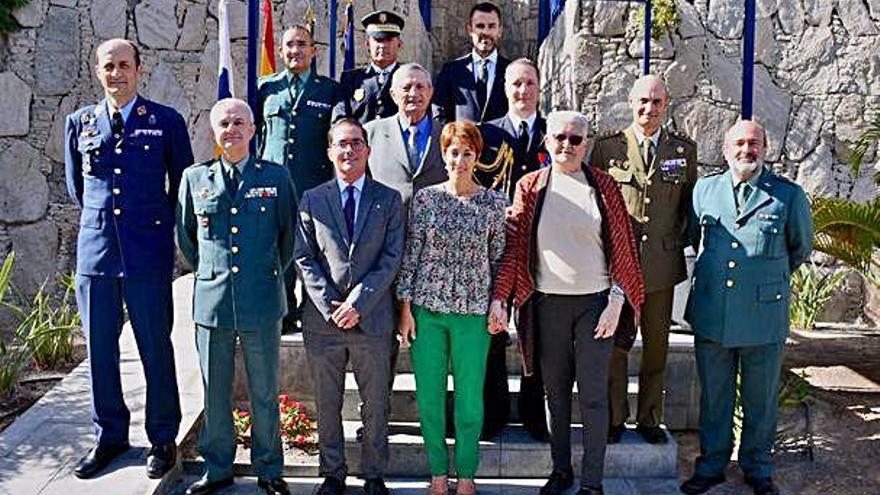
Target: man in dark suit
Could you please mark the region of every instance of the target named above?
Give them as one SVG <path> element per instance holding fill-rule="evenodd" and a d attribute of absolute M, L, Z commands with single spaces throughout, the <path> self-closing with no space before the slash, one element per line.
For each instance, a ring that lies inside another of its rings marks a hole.
<path fill-rule="evenodd" d="M 210 119 L 216 142 L 221 150 L 221 157 L 189 167 L 184 173 L 179 192 L 177 234 L 181 252 L 195 272 L 193 307 L 196 341 L 205 390 L 204 422 L 198 448 L 205 461 L 205 475 L 188 488 L 186 495 L 207 495 L 233 483 L 233 464 L 236 449 L 233 434 L 231 399 L 236 341 L 240 341 L 245 364 L 251 410 L 253 416 L 251 460 L 260 486 L 268 495 L 286 495 L 290 492 L 282 478 L 283 457 L 279 434 L 278 384 L 277 379 L 281 321 L 287 310 L 283 273 L 292 260 L 295 197 L 289 173 L 283 166 L 257 159 L 249 154 L 249 145 L 255 131 L 251 110 L 243 100 L 229 98 L 218 101 L 211 110 Z"/>
<path fill-rule="evenodd" d="M 304 193 L 301 201 L 295 247 L 295 263 L 302 277 L 308 296 L 303 315 L 305 348 L 315 381 L 319 432 L 320 474 L 325 477 L 318 495 L 340 495 L 344 493 L 347 471 L 341 415 L 346 365 L 350 360 L 363 402 L 361 413 L 364 423 L 361 462 L 365 495 L 388 495 L 382 478 L 389 454 L 387 437 L 389 402 L 388 388 L 392 335 L 394 331 L 394 305 L 391 288 L 402 258 L 404 239 L 404 214 L 399 193 L 367 176 L 366 165 L 370 151 L 365 131 L 355 119 L 342 119 L 332 126 L 328 151 L 336 170 L 336 178 Z"/>
<path fill-rule="evenodd" d="M 442 68 L 436 79 L 436 91 L 434 97 L 435 115 L 447 122 L 463 119 L 478 123 L 495 119 L 504 116 L 508 109 L 507 100 L 504 94 L 504 72 L 510 60 L 498 55 L 497 46 L 502 34 L 501 11 L 495 4 L 488 2 L 480 2 L 473 6 L 470 12 L 467 29 L 473 48 L 471 53 L 446 63 Z"/>
<path fill-rule="evenodd" d="M 404 24 L 404 19 L 392 11 L 376 11 L 367 15 L 361 20 L 366 32 L 365 44 L 370 60 L 369 66 L 345 71 L 341 74 L 340 81 L 342 99 L 333 110 L 333 121 L 344 116 L 355 118 L 363 124 L 379 118 L 391 116 L 397 113 L 397 107 L 390 94 L 391 78 L 398 65 L 397 57 L 402 44 L 400 37 Z"/>
<path fill-rule="evenodd" d="M 177 189 L 183 169 L 192 164 L 193 156 L 184 118 L 175 110 L 137 95 L 138 81 L 143 72 L 138 47 L 125 39 L 110 39 L 97 47 L 95 72 L 103 88 L 105 99 L 68 114 L 65 127 L 65 170 L 68 192 L 73 202 L 82 208 L 77 245 L 76 296 L 84 332 L 88 341 L 92 413 L 96 434 L 96 446 L 76 465 L 75 476 L 90 479 L 128 448 L 130 415 L 123 398 L 120 377 L 118 340 L 124 319 L 123 305 L 127 310 L 143 364 L 146 382 L 146 433 L 152 445 L 147 461 L 147 476 L 158 479 L 175 464 L 176 450 L 175 442 L 181 418 L 171 338 L 172 318 L 171 278 L 174 260 L 173 219 Z"/>
<path fill-rule="evenodd" d="M 546 122 L 537 111 L 538 97 L 540 90 L 539 70 L 532 60 L 521 58 L 510 63 L 505 72 L 504 87 L 509 109 L 505 116 L 482 124 L 480 128 L 484 141 L 484 151 L 476 175 L 478 180 L 483 186 L 503 192 L 512 203 L 516 184 L 523 175 L 542 167 L 542 153 L 546 155 L 543 140 L 546 129 Z M 493 437 L 505 424 L 509 415 L 509 401 L 506 365 L 506 347 L 509 341 L 507 331 L 492 336 L 488 361 L 484 394 L 485 414 L 483 438 Z M 539 367 L 535 366 L 532 376 L 522 376 L 518 403 L 518 411 L 524 427 L 535 439 L 544 440 L 548 438 L 544 400 L 544 390 Z"/>
<path fill-rule="evenodd" d="M 256 114 L 258 138 L 258 155 L 260 159 L 284 165 L 288 168 L 298 195 L 302 195 L 306 190 L 323 183 L 333 176 L 332 166 L 325 153 L 332 112 L 340 98 L 339 84 L 335 81 L 315 73 L 311 70 L 311 64 L 316 52 L 315 42 L 307 27 L 296 25 L 284 31 L 279 50 L 286 65 L 285 69 L 259 80 Z M 294 330 L 299 319 L 299 311 L 294 288 L 295 284 L 294 270 L 289 270 L 286 276 L 289 313 L 284 324 L 286 329 Z"/>

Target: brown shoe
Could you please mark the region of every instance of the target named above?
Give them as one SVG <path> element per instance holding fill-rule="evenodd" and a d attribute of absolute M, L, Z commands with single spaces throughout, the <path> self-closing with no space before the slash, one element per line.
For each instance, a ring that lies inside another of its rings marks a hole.
<path fill-rule="evenodd" d="M 458 481 L 456 491 L 456 495 L 476 495 L 476 490 L 474 480 L 470 478 L 459 478 Z"/>
<path fill-rule="evenodd" d="M 432 476 L 429 491 L 429 495 L 448 495 L 449 488 L 448 481 L 448 476 Z"/>

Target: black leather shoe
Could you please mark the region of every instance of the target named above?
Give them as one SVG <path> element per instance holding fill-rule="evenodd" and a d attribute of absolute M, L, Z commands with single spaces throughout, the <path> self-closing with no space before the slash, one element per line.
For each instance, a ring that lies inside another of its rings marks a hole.
<path fill-rule="evenodd" d="M 577 493 L 577 495 L 604 495 L 603 487 L 601 486 L 597 488 L 589 487 L 582 486 Z"/>
<path fill-rule="evenodd" d="M 638 426 L 636 429 L 637 433 L 641 435 L 649 444 L 664 444 L 668 443 L 668 438 L 666 432 L 658 426 Z"/>
<path fill-rule="evenodd" d="M 620 442 L 623 434 L 626 429 L 625 425 L 618 425 L 616 426 L 610 426 L 608 432 L 607 444 L 616 444 Z"/>
<path fill-rule="evenodd" d="M 107 466 L 113 459 L 127 451 L 130 447 L 128 443 L 114 445 L 98 444 L 85 456 L 79 461 L 74 472 L 75 476 L 81 479 L 88 479 L 92 477 Z"/>
<path fill-rule="evenodd" d="M 318 490 L 317 495 L 343 495 L 346 489 L 345 482 L 334 477 L 328 476 L 324 480 Z"/>
<path fill-rule="evenodd" d="M 174 442 L 170 442 L 163 445 L 153 445 L 148 456 L 146 463 L 146 468 L 147 476 L 152 479 L 156 479 L 160 478 L 172 468 L 176 462 L 176 446 Z"/>
<path fill-rule="evenodd" d="M 234 481 L 232 477 L 224 479 L 211 481 L 204 477 L 190 485 L 184 495 L 208 495 L 213 493 L 220 489 L 228 487 L 232 485 Z"/>
<path fill-rule="evenodd" d="M 546 484 L 539 490 L 539 495 L 560 495 L 573 485 L 573 473 L 570 471 L 554 470 L 551 474 Z"/>
<path fill-rule="evenodd" d="M 751 486 L 755 495 L 779 495 L 780 492 L 770 477 L 760 478 L 753 478 L 748 476 L 744 478 L 746 483 Z"/>
<path fill-rule="evenodd" d="M 289 495 L 290 493 L 287 483 L 281 477 L 268 480 L 258 479 L 258 486 L 264 490 L 267 495 Z"/>
<path fill-rule="evenodd" d="M 389 495 L 389 491 L 385 485 L 382 478 L 375 478 L 366 480 L 364 485 L 363 490 L 364 495 Z"/>
<path fill-rule="evenodd" d="M 698 495 L 706 492 L 714 486 L 722 483 L 726 480 L 723 475 L 712 477 L 706 477 L 695 474 L 693 477 L 683 483 L 680 487 L 681 492 L 690 495 Z"/>

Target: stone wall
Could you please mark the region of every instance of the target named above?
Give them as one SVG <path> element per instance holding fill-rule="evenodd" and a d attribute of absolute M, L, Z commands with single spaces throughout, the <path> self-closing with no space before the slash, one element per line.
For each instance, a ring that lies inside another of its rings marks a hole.
<path fill-rule="evenodd" d="M 45 279 L 73 269 L 78 210 L 68 201 L 64 181 L 62 136 L 64 116 L 75 108 L 99 100 L 101 91 L 93 72 L 95 47 L 103 40 L 120 36 L 136 41 L 142 47 L 145 72 L 141 94 L 176 107 L 188 121 L 197 160 L 209 157 L 212 147 L 207 115 L 216 93 L 217 35 L 217 0 L 34 0 L 14 14 L 23 28 L 0 40 L 0 186 L 0 254 L 15 248 L 19 259 L 14 282 L 29 293 Z M 770 132 L 769 160 L 812 192 L 867 200 L 878 193 L 866 175 L 853 181 L 841 159 L 849 144 L 880 109 L 880 60 L 873 44 L 880 40 L 880 0 L 759 0 L 756 110 Z M 654 44 L 653 72 L 665 74 L 672 92 L 671 124 L 690 133 L 700 144 L 700 161 L 707 166 L 720 165 L 720 142 L 724 128 L 736 119 L 739 96 L 741 16 L 739 0 L 678 0 L 683 21 L 675 33 Z M 639 71 L 641 39 L 626 32 L 626 19 L 635 12 L 635 4 L 570 0 L 539 56 L 545 77 L 544 108 L 576 108 L 588 113 L 597 130 L 616 128 L 627 123 L 626 92 Z M 436 73 L 443 62 L 469 50 L 465 29 L 470 1 L 432 0 L 432 31 L 423 29 L 417 0 L 354 0 L 355 19 L 376 8 L 392 9 L 407 17 L 402 60 L 417 61 Z M 536 56 L 537 0 L 500 0 L 505 31 L 500 51 L 509 57 Z M 246 2 L 230 0 L 229 11 L 235 86 L 240 96 L 245 96 Z M 276 32 L 302 19 L 309 0 L 272 0 Z M 313 0 L 320 72 L 327 74 L 328 1 Z M 846 284 L 856 295 L 841 302 L 832 318 L 856 318 L 862 311 L 863 283 Z M 363 33 L 358 24 L 356 39 L 359 63 L 364 61 Z M 338 32 L 341 36 L 343 11 L 340 7 Z"/>
<path fill-rule="evenodd" d="M 757 0 L 756 55 L 754 102 L 755 117 L 767 128 L 769 141 L 767 159 L 775 169 L 800 183 L 808 193 L 843 197 L 863 201 L 876 198 L 878 191 L 872 180 L 876 158 L 873 146 L 861 176 L 853 178 L 845 161 L 850 146 L 880 111 L 880 0 Z M 670 89 L 669 126 L 686 132 L 698 142 L 698 158 L 705 171 L 723 166 L 721 147 L 724 132 L 739 116 L 741 100 L 743 0 L 676 0 L 682 21 L 675 31 L 652 43 L 651 73 L 663 75 Z M 570 0 L 540 51 L 541 72 L 555 76 L 545 81 L 543 109 L 572 108 L 587 113 L 597 132 L 620 128 L 632 120 L 627 101 L 627 92 L 641 70 L 642 32 L 627 32 L 627 20 L 641 8 L 639 4 Z M 851 321 L 863 316 L 867 288 L 859 276 L 850 276 L 831 304 L 824 318 Z"/>

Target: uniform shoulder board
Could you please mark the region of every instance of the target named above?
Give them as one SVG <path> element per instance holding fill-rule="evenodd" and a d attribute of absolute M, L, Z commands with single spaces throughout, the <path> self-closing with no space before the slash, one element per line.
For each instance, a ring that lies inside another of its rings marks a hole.
<path fill-rule="evenodd" d="M 280 79 L 285 76 L 285 71 L 280 71 L 273 74 L 268 75 L 258 79 L 258 85 L 261 85 L 267 83 L 276 81 Z"/>
<path fill-rule="evenodd" d="M 772 176 L 778 181 L 788 185 L 799 185 L 787 176 L 775 173 L 771 173 Z"/>
<path fill-rule="evenodd" d="M 623 133 L 623 131 L 617 130 L 610 130 L 612 131 L 607 131 L 600 133 L 596 139 L 596 141 L 601 141 L 619 136 Z"/>
<path fill-rule="evenodd" d="M 262 159 L 258 159 L 255 161 L 261 165 L 261 166 L 270 167 L 280 167 L 283 166 L 275 162 Z"/>
<path fill-rule="evenodd" d="M 205 161 L 194 163 L 196 164 L 191 165 L 191 168 L 205 167 L 209 167 L 218 159 L 210 159 Z"/>
<path fill-rule="evenodd" d="M 676 138 L 687 142 L 691 144 L 696 144 L 696 142 L 685 133 L 683 131 L 679 130 L 672 130 L 674 131 L 670 131 L 670 135 Z"/>

